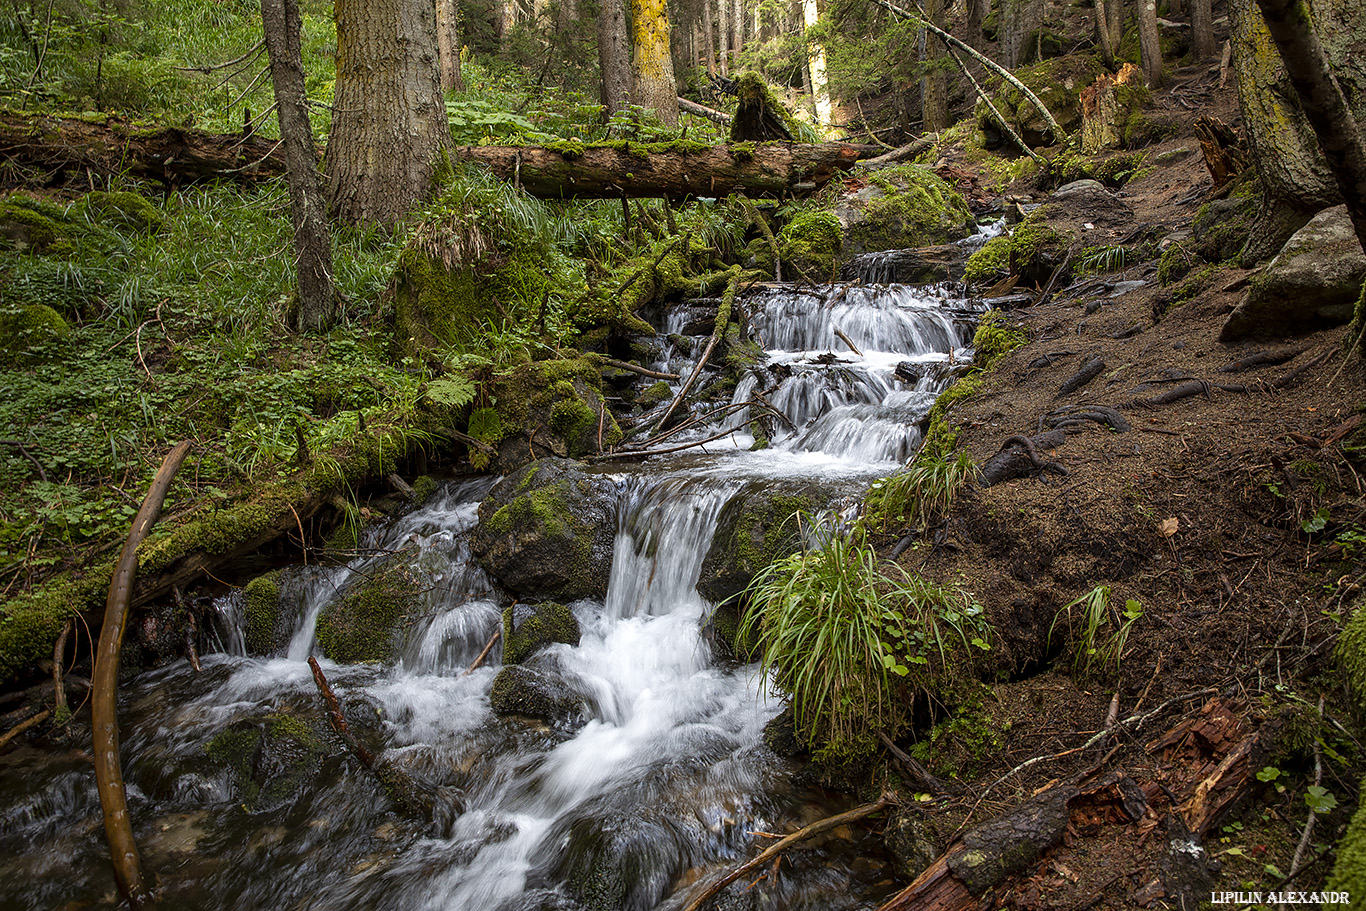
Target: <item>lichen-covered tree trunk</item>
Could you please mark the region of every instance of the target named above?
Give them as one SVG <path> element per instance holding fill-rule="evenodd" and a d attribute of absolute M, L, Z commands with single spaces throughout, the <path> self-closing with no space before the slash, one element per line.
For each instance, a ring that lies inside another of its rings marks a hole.
<path fill-rule="evenodd" d="M 301 21 L 297 0 L 261 0 L 262 19 L 287 169 L 299 293 L 299 327 L 304 330 L 325 329 L 335 319 L 336 307 L 330 234 L 317 166 L 316 151 L 305 101 L 306 93 L 301 51 Z"/>
<path fill-rule="evenodd" d="M 939 132 L 948 126 L 947 74 L 943 66 L 946 49 L 944 43 L 932 33 L 927 31 L 925 38 L 925 50 L 923 63 L 926 67 L 922 83 L 922 121 L 924 132 Z M 929 21 L 941 28 L 946 28 L 944 0 L 925 0 L 923 8 Z"/>
<path fill-rule="evenodd" d="M 833 109 L 828 86 L 826 53 L 824 44 L 807 38 L 807 55 L 817 126 L 824 136 L 833 121 Z M 817 0 L 803 0 L 802 7 L 803 24 L 806 29 L 813 29 L 817 25 L 821 11 Z"/>
<path fill-rule="evenodd" d="M 622 110 L 629 104 L 631 93 L 631 75 L 625 4 L 625 0 L 602 0 L 597 25 L 599 58 L 602 82 L 602 100 L 610 116 Z"/>
<path fill-rule="evenodd" d="M 443 91 L 464 91 L 460 55 L 459 9 L 458 0 L 436 0 L 436 17 L 438 52 L 440 61 L 441 85 Z"/>
<path fill-rule="evenodd" d="M 633 51 L 632 72 L 634 84 L 632 94 L 635 103 L 655 113 L 663 123 L 669 126 L 676 126 L 679 114 L 676 84 L 670 48 L 670 28 L 667 0 L 632 0 Z"/>
<path fill-rule="evenodd" d="M 1234 73 L 1251 162 L 1255 167 L 1263 193 L 1263 207 L 1251 228 L 1241 261 L 1249 266 L 1275 255 L 1287 239 L 1319 211 L 1342 202 L 1338 187 L 1320 151 L 1316 137 L 1302 111 L 1275 44 L 1253 0 L 1238 0 L 1231 4 L 1231 35 Z M 1359 123 L 1366 119 L 1366 5 L 1350 0 L 1320 0 L 1309 5 L 1328 61 Z"/>
<path fill-rule="evenodd" d="M 332 127 L 327 150 L 327 171 L 334 216 L 350 224 L 396 224 L 430 191 L 439 154 L 450 146 L 450 133 L 441 91 L 434 8 L 430 0 L 336 0 L 337 76 Z"/>
<path fill-rule="evenodd" d="M 1157 16 L 1157 0 L 1137 0 L 1137 16 L 1141 62 L 1145 77 L 1150 87 L 1157 88 L 1163 84 L 1165 77 L 1161 53 Z"/>

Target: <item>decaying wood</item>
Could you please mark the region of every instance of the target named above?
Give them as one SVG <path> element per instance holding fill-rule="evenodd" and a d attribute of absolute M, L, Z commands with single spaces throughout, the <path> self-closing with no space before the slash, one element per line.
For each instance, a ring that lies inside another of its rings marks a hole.
<path fill-rule="evenodd" d="M 934 146 L 934 141 L 923 137 L 878 156 L 862 160 L 858 164 L 859 169 L 876 169 L 902 162 L 915 157 Z"/>
<path fill-rule="evenodd" d="M 739 866 L 709 886 L 686 906 L 684 911 L 697 911 L 725 887 L 747 873 L 760 867 L 781 854 L 793 845 L 827 831 L 851 823 L 880 811 L 893 804 L 891 800 L 884 798 L 848 811 L 817 821 L 785 837 L 762 852 L 754 858 Z"/>
<path fill-rule="evenodd" d="M 961 789 L 936 777 L 921 763 L 901 749 L 883 731 L 877 730 L 876 734 L 885 747 L 901 764 L 911 777 L 913 783 L 934 795 L 957 792 Z M 894 559 L 899 554 L 894 550 L 889 559 Z"/>
<path fill-rule="evenodd" d="M 707 119 L 722 125 L 728 125 L 734 120 L 733 116 L 725 112 L 713 109 L 687 99 L 681 97 L 677 99 L 680 111 Z"/>
<path fill-rule="evenodd" d="M 60 714 L 65 714 L 68 708 L 63 678 L 63 666 L 65 662 L 65 657 L 67 640 L 75 622 L 74 617 L 66 623 L 54 646 L 53 663 L 54 710 Z"/>
<path fill-rule="evenodd" d="M 851 349 L 855 355 L 862 357 L 862 352 L 846 334 L 838 328 L 834 327 L 832 332 Z"/>
<path fill-rule="evenodd" d="M 1082 116 L 1082 135 L 1083 151 L 1088 154 L 1095 154 L 1101 151 L 1118 147 L 1122 138 L 1117 87 L 1141 79 L 1141 72 L 1131 63 L 1125 63 L 1114 77 L 1104 73 L 1091 85 L 1080 92 Z"/>
<path fill-rule="evenodd" d="M 1220 190 L 1246 168 L 1246 154 L 1233 130 L 1221 121 L 1207 116 L 1202 116 L 1196 120 L 1195 131 L 1200 144 L 1204 162 L 1212 178 L 1214 192 Z"/>
<path fill-rule="evenodd" d="M 392 472 L 385 476 L 390 484 L 399 494 L 407 499 L 412 500 L 416 497 L 416 490 L 409 484 L 396 472 Z"/>
<path fill-rule="evenodd" d="M 151 895 L 142 875 L 140 859 L 129 816 L 120 760 L 117 714 L 117 687 L 120 656 L 137 566 L 137 548 L 156 522 L 171 483 L 191 446 L 187 440 L 176 445 L 163 461 L 134 520 L 111 581 L 92 677 L 92 731 L 97 787 L 103 811 L 105 829 L 119 891 L 135 909 L 150 903 Z"/>

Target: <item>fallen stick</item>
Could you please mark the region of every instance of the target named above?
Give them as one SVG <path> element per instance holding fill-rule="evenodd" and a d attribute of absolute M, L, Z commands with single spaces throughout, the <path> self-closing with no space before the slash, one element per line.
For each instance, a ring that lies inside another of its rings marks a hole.
<path fill-rule="evenodd" d="M 833 333 L 842 341 L 857 355 L 861 357 L 862 353 L 860 350 L 846 334 L 837 327 L 832 327 Z"/>
<path fill-rule="evenodd" d="M 170 485 L 191 446 L 186 440 L 175 446 L 163 461 L 134 520 L 111 580 L 92 678 L 92 734 L 97 785 L 117 886 L 133 908 L 139 908 L 151 902 L 151 895 L 143 877 L 138 849 L 133 834 L 120 762 L 117 714 L 117 688 L 121 646 L 126 631 L 130 600 L 137 568 L 137 548 L 157 521 Z"/>
<path fill-rule="evenodd" d="M 677 380 L 682 378 L 677 374 L 654 371 L 629 362 L 606 357 L 599 358 L 605 365 L 652 378 L 667 380 Z"/>
<path fill-rule="evenodd" d="M 956 789 L 951 788 L 947 783 L 939 779 L 927 770 L 924 765 L 902 750 L 882 731 L 878 730 L 875 734 L 887 749 L 909 772 L 916 783 L 934 795 L 944 794 Z"/>
<path fill-rule="evenodd" d="M 679 96 L 677 100 L 680 111 L 710 120 L 722 125 L 729 125 L 734 119 L 732 115 L 700 104 Z"/>
<path fill-rule="evenodd" d="M 44 721 L 51 715 L 51 711 L 45 709 L 25 720 L 0 737 L 0 749 L 4 748 L 11 741 L 19 735 Z"/>
<path fill-rule="evenodd" d="M 501 636 L 501 629 L 496 630 L 483 649 L 479 654 L 463 673 L 462 676 L 467 676 L 480 666 L 495 644 Z"/>
<path fill-rule="evenodd" d="M 691 389 L 708 361 L 716 346 L 724 334 L 726 325 L 729 321 L 730 310 L 735 297 L 741 272 L 739 266 L 734 266 L 721 304 L 718 308 L 713 332 L 703 353 L 688 378 L 674 398 L 655 427 L 656 432 L 662 430 L 673 413 Z"/>
<path fill-rule="evenodd" d="M 54 646 L 53 663 L 54 703 L 54 709 L 60 717 L 66 714 L 68 707 L 63 679 L 63 667 L 68 636 L 74 625 L 74 617 L 65 625 Z"/>
<path fill-rule="evenodd" d="M 785 837 L 750 860 L 739 866 L 712 884 L 686 906 L 683 911 L 696 911 L 728 885 L 748 872 L 762 866 L 779 855 L 794 844 L 834 828 L 853 822 L 880 811 L 893 804 L 891 800 L 883 798 L 872 803 L 817 821 Z"/>

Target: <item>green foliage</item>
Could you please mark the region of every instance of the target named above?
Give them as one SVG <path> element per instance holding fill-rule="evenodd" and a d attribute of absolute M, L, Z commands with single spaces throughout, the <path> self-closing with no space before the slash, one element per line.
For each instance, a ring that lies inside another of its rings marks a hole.
<path fill-rule="evenodd" d="M 965 656 L 974 648 L 987 649 L 992 634 L 980 606 L 963 593 L 940 588 L 895 567 L 885 570 L 861 525 L 825 532 L 822 546 L 777 561 L 758 574 L 748 590 L 750 606 L 741 624 L 740 639 L 757 634 L 762 650 L 762 668 L 792 700 L 799 738 L 813 745 L 817 760 L 855 761 L 875 749 L 877 730 L 893 736 L 905 725 L 910 704 L 916 695 L 936 696 L 960 674 Z"/>
<path fill-rule="evenodd" d="M 923 530 L 947 515 L 959 490 L 977 475 L 977 469 L 965 451 L 955 454 L 928 453 L 913 461 L 911 465 L 892 476 L 874 481 L 864 502 L 863 514 L 869 525 L 883 531 L 892 531 L 904 528 Z"/>
<path fill-rule="evenodd" d="M 1143 614 L 1142 604 L 1134 599 L 1127 600 L 1123 610 L 1118 612 L 1111 608 L 1111 592 L 1109 586 L 1098 586 L 1064 606 L 1055 616 L 1049 632 L 1050 643 L 1059 623 L 1065 620 L 1074 676 L 1084 680 L 1095 672 L 1101 674 L 1118 671 L 1132 627 Z"/>
<path fill-rule="evenodd" d="M 982 286 L 1005 278 L 1009 272 L 1011 242 L 1008 235 L 1001 235 L 990 239 L 969 257 L 965 266 L 964 279 L 969 285 Z"/>

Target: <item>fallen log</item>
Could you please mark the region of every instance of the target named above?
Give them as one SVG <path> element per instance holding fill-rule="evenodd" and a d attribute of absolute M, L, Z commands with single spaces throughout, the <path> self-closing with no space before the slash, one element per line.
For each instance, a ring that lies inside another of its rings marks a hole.
<path fill-rule="evenodd" d="M 553 149 L 536 146 L 462 146 L 451 149 L 451 159 L 483 163 L 502 179 L 516 181 L 531 194 L 544 198 L 719 197 L 733 192 L 778 196 L 814 192 L 835 176 L 882 151 L 874 146 L 839 143 L 812 144 L 773 142 L 710 146 L 689 142 L 642 144 L 616 142 L 602 145 L 567 143 Z M 84 182 L 87 172 L 102 175 L 118 174 L 175 185 L 211 180 L 250 181 L 284 176 L 285 168 L 282 146 L 274 139 L 169 127 L 150 128 L 113 117 L 83 118 L 0 112 L 0 161 L 14 166 L 15 173 L 37 170 L 46 176 L 68 172 Z"/>

